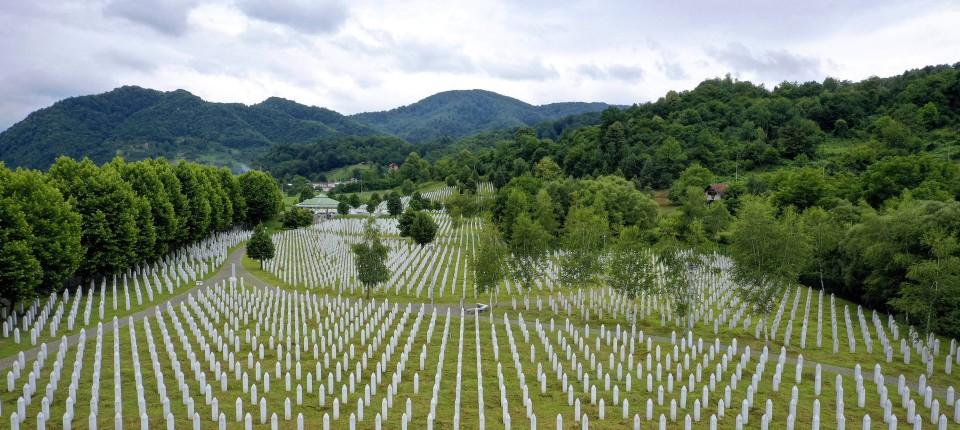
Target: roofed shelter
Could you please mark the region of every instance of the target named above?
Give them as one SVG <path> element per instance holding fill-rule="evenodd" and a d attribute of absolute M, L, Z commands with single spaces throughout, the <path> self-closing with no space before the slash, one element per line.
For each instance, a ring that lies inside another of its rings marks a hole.
<path fill-rule="evenodd" d="M 339 203 L 340 202 L 321 194 L 315 197 L 303 201 L 295 205 L 297 207 L 313 211 L 316 215 L 324 215 L 331 217 L 336 214 Z"/>

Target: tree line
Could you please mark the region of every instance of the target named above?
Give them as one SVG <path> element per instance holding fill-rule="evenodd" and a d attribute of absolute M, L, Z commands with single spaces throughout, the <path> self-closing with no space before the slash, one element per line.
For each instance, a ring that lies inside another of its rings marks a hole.
<path fill-rule="evenodd" d="M 164 159 L 152 159 L 128 163 L 119 157 L 100 166 L 88 159 L 77 160 L 62 156 L 45 172 L 20 168 L 12 170 L 0 164 L 0 297 L 11 303 L 62 290 L 66 285 L 121 271 L 136 264 L 155 261 L 181 246 L 201 240 L 214 232 L 227 230 L 237 225 L 255 225 L 275 216 L 279 210 L 282 200 L 276 181 L 266 173 L 254 170 L 235 177 L 229 170 L 185 161 L 171 162 Z"/>
<path fill-rule="evenodd" d="M 742 299 L 762 315 L 769 312 L 784 287 L 800 282 L 881 310 L 892 311 L 922 331 L 960 336 L 960 245 L 960 169 L 956 162 L 960 120 L 960 65 L 929 67 L 886 79 L 873 78 L 857 83 L 828 79 L 821 83 L 785 83 L 772 90 L 727 78 L 706 81 L 692 91 L 668 94 L 656 102 L 603 112 L 600 124 L 566 130 L 556 143 L 524 128 L 492 147 L 481 147 L 434 161 L 427 169 L 433 178 L 470 169 L 500 189 L 491 215 L 505 245 L 514 256 L 544 244 L 546 254 L 561 264 L 560 280 L 602 280 L 614 286 L 616 272 L 596 263 L 628 265 L 615 252 L 651 255 L 656 261 L 682 269 L 718 251 L 733 258 Z M 632 210 L 642 222 L 625 230 L 624 208 L 611 203 L 631 200 L 605 191 L 601 202 L 591 201 L 583 188 L 613 180 L 626 182 L 650 210 Z M 704 188 L 718 182 L 726 187 L 720 200 L 708 203 Z M 587 252 L 598 243 L 605 244 L 599 252 Z M 523 234 L 523 240 L 514 240 L 514 228 Z M 627 231 L 636 243 L 621 240 Z M 593 226 L 597 231 L 587 234 L 582 226 Z M 637 280 L 618 285 L 648 285 Z M 674 290 L 684 293 L 682 280 Z M 513 273 L 520 281 L 530 275 Z M 660 287 L 671 287 L 669 278 Z"/>

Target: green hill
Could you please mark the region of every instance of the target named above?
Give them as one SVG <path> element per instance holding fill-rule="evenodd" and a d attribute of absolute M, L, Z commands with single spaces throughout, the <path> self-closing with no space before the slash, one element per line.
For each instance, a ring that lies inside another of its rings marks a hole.
<path fill-rule="evenodd" d="M 382 132 L 394 135 L 414 143 L 422 143 L 444 138 L 455 139 L 491 130 L 530 126 L 572 115 L 600 111 L 610 106 L 603 103 L 582 103 L 578 102 L 558 103 L 537 106 L 489 91 L 479 90 L 458 90 L 438 93 L 412 104 L 387 111 L 356 114 L 352 118 L 376 128 Z"/>
<path fill-rule="evenodd" d="M 132 86 L 125 86 L 103 94 L 69 98 L 32 113 L 27 118 L 0 134 L 0 160 L 11 166 L 47 168 L 59 154 L 78 158 L 86 156 L 101 164 L 119 154 L 130 160 L 160 156 L 191 159 L 233 166 L 250 162 L 275 144 L 296 143 L 351 136 L 370 136 L 376 134 L 374 130 L 328 109 L 306 106 L 279 98 L 270 98 L 256 105 L 208 102 L 184 90 L 164 92 Z"/>
<path fill-rule="evenodd" d="M 601 110 L 608 105 L 597 103 L 560 103 L 542 106 L 533 106 L 512 98 L 485 91 L 452 91 L 435 95 L 415 104 L 385 112 L 345 116 L 331 110 L 274 97 L 254 105 L 208 102 L 184 90 L 164 92 L 132 86 L 125 86 L 106 93 L 68 98 L 32 113 L 25 119 L 0 134 L 0 160 L 10 166 L 46 168 L 61 154 L 77 158 L 88 157 L 98 163 L 106 162 L 118 154 L 132 160 L 161 156 L 176 159 L 182 158 L 241 168 L 254 162 L 276 145 L 295 145 L 341 141 L 350 138 L 367 138 L 379 135 L 397 136 L 412 142 L 421 142 L 442 137 L 456 138 L 491 130 L 536 124 L 570 115 Z"/>

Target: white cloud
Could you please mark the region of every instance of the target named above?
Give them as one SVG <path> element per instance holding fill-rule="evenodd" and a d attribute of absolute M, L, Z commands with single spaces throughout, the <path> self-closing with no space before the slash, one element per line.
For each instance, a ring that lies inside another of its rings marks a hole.
<path fill-rule="evenodd" d="M 536 104 L 574 100 L 628 104 L 656 99 L 669 90 L 690 89 L 703 79 L 731 74 L 772 86 L 784 80 L 819 80 L 827 75 L 854 80 L 873 75 L 887 76 L 924 65 L 955 62 L 960 51 L 960 7 L 947 0 L 925 0 L 912 4 L 882 0 L 814 0 L 802 4 L 755 0 L 734 4 L 706 0 L 609 2 L 600 7 L 587 0 L 566 1 L 562 4 L 497 0 L 491 2 L 453 1 L 288 0 L 276 1 L 232 0 L 41 0 L 5 4 L 0 15 L 0 130 L 24 118 L 28 113 L 66 97 L 107 91 L 122 85 L 138 85 L 162 90 L 185 89 L 211 101 L 255 103 L 273 95 L 349 113 L 393 108 L 444 90 L 483 88 Z"/>

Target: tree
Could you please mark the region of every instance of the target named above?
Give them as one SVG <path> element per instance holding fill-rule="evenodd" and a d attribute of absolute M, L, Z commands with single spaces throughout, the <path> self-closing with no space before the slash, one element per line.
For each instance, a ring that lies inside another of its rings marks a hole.
<path fill-rule="evenodd" d="M 15 172 L 10 172 L 0 165 L 0 198 L 8 197 L 16 203 L 30 229 L 29 251 L 40 265 L 43 275 L 38 286 L 39 293 L 58 291 L 79 266 L 82 255 L 81 240 L 81 218 L 56 187 L 39 171 L 19 169 Z"/>
<path fill-rule="evenodd" d="M 743 199 L 736 221 L 733 226 L 729 250 L 734 263 L 732 276 L 737 283 L 737 292 L 741 299 L 751 310 L 764 318 L 764 336 L 769 336 L 769 323 L 766 319 L 779 301 L 777 299 L 784 286 L 796 282 L 800 272 L 807 263 L 810 251 L 809 240 L 801 229 L 796 214 L 791 210 L 786 210 L 780 219 L 775 218 L 773 206 L 765 199 L 752 197 Z"/>
<path fill-rule="evenodd" d="M 246 203 L 247 221 L 249 225 L 259 224 L 277 215 L 282 205 L 283 197 L 275 180 L 268 174 L 261 171 L 252 170 L 245 173 L 238 178 L 243 199 Z"/>
<path fill-rule="evenodd" d="M 582 180 L 580 189 L 575 192 L 575 199 L 577 203 L 586 206 L 593 206 L 603 210 L 607 216 L 610 229 L 616 232 L 626 226 L 637 225 L 644 229 L 651 228 L 656 225 L 657 205 L 653 199 L 637 190 L 634 184 L 621 176 L 605 176 L 592 180 Z"/>
<path fill-rule="evenodd" d="M 550 157 L 543 157 L 536 165 L 534 170 L 535 176 L 544 180 L 549 181 L 557 179 L 563 176 L 562 168 Z"/>
<path fill-rule="evenodd" d="M 609 255 L 605 260 L 606 265 L 605 278 L 606 282 L 610 287 L 632 299 L 645 292 L 652 292 L 656 287 L 657 277 L 652 252 L 644 243 L 642 235 L 642 230 L 635 226 L 631 226 L 622 230 L 618 238 L 612 243 Z"/>
<path fill-rule="evenodd" d="M 898 296 L 889 302 L 894 308 L 906 314 L 909 320 L 915 322 L 925 334 L 936 332 L 941 333 L 957 333 L 960 329 L 960 257 L 957 237 L 938 227 L 924 235 L 922 242 L 928 248 L 931 258 L 918 261 L 909 267 L 907 274 L 907 281 L 903 283 Z"/>
<path fill-rule="evenodd" d="M 342 200 L 338 202 L 337 210 L 338 214 L 342 215 L 346 215 L 349 214 L 350 206 L 346 201 Z"/>
<path fill-rule="evenodd" d="M 412 195 L 415 191 L 415 185 L 413 181 L 409 179 L 405 179 L 401 185 L 400 192 L 404 195 Z"/>
<path fill-rule="evenodd" d="M 246 252 L 248 256 L 253 259 L 258 260 L 262 271 L 263 267 L 263 261 L 274 258 L 275 248 L 271 238 L 262 224 L 258 224 L 255 228 L 252 237 L 248 240 Z"/>
<path fill-rule="evenodd" d="M 418 245 L 423 246 L 432 242 L 436 235 L 438 227 L 432 216 L 426 212 L 416 211 L 409 228 L 409 235 Z"/>
<path fill-rule="evenodd" d="M 183 188 L 174 168 L 174 166 L 164 160 L 148 160 L 156 172 L 164 191 L 167 195 L 173 208 L 175 219 L 174 225 L 175 229 L 172 235 L 173 239 L 171 244 L 178 245 L 189 241 L 187 225 L 187 221 L 191 216 L 191 208 L 187 199 L 183 192 Z M 164 223 L 154 224 L 159 227 L 158 234 L 163 237 L 168 234 Z M 235 222 L 242 222 L 245 218 L 235 218 Z"/>
<path fill-rule="evenodd" d="M 576 206 L 570 210 L 565 221 L 562 239 L 562 248 L 559 277 L 561 281 L 569 287 L 580 287 L 594 281 L 595 276 L 602 272 L 601 259 L 609 231 L 606 215 L 592 207 Z"/>
<path fill-rule="evenodd" d="M 351 246 L 357 273 L 357 278 L 364 288 L 367 297 L 369 300 L 371 290 L 379 284 L 389 280 L 391 273 L 386 264 L 389 250 L 381 241 L 380 232 L 371 218 L 365 226 L 363 241 Z"/>
<path fill-rule="evenodd" d="M 20 302 L 35 297 L 37 293 L 36 289 L 43 277 L 43 273 L 40 263 L 33 255 L 30 245 L 34 239 L 32 233 L 23 213 L 15 201 L 10 198 L 0 198 L 0 297 L 7 301 L 8 308 L 12 309 L 14 303 Z"/>
<path fill-rule="evenodd" d="M 813 121 L 796 116 L 790 120 L 779 129 L 778 134 L 778 146 L 782 153 L 786 158 L 793 159 L 801 155 L 805 155 L 812 159 L 816 153 L 816 149 L 825 139 L 824 134 L 817 124 Z"/>
<path fill-rule="evenodd" d="M 302 202 L 311 198 L 315 197 L 315 194 L 312 188 L 306 187 L 308 188 L 302 188 L 299 195 L 299 202 Z"/>
<path fill-rule="evenodd" d="M 160 177 L 155 163 L 144 161 L 133 163 L 125 163 L 117 157 L 112 163 L 118 167 L 125 181 L 129 183 L 138 196 L 147 199 L 155 236 L 155 248 L 151 250 L 140 248 L 140 253 L 157 258 L 164 256 L 175 247 L 178 241 L 178 220 L 171 197 Z"/>
<path fill-rule="evenodd" d="M 800 211 L 812 206 L 818 205 L 824 199 L 833 196 L 833 186 L 822 170 L 817 168 L 797 168 L 782 170 L 776 177 L 776 191 L 773 196 L 776 204 L 781 207 L 791 205 Z"/>
<path fill-rule="evenodd" d="M 888 152 L 901 155 L 911 153 L 918 149 L 919 143 L 914 137 L 907 126 L 888 115 L 884 115 L 877 118 L 873 123 L 874 135 Z"/>
<path fill-rule="evenodd" d="M 180 182 L 182 191 L 189 207 L 189 216 L 182 225 L 185 229 L 185 241 L 190 242 L 202 240 L 206 235 L 211 224 L 211 218 L 212 208 L 207 190 L 199 176 L 199 168 L 181 160 L 175 167 L 175 172 Z"/>
<path fill-rule="evenodd" d="M 399 235 L 402 237 L 411 237 L 411 228 L 416 215 L 419 211 L 412 208 L 413 207 L 409 207 L 401 215 L 398 220 L 398 225 Z"/>
<path fill-rule="evenodd" d="M 359 207 L 361 203 L 358 195 L 356 194 L 352 194 L 348 197 L 348 201 L 351 207 L 355 208 Z"/>
<path fill-rule="evenodd" d="M 379 194 L 375 193 L 371 195 L 369 201 L 368 199 L 366 210 L 367 208 L 368 213 L 372 213 L 371 214 L 375 212 L 377 207 L 380 203 Z"/>
<path fill-rule="evenodd" d="M 521 212 L 515 219 L 510 238 L 509 246 L 512 256 L 508 261 L 510 271 L 520 286 L 528 292 L 534 287 L 534 283 L 542 274 L 548 253 L 550 236 L 538 222 L 532 220 L 526 212 Z"/>
<path fill-rule="evenodd" d="M 545 189 L 541 189 L 536 196 L 534 204 L 534 213 L 533 215 L 535 218 L 551 236 L 555 236 L 557 234 L 560 227 L 555 214 L 555 208 L 549 193 Z"/>
<path fill-rule="evenodd" d="M 387 202 L 387 209 L 391 216 L 399 216 L 402 212 L 402 203 L 401 199 L 399 195 L 395 193 L 391 193 L 388 197 Z"/>
<path fill-rule="evenodd" d="M 659 279 L 660 286 L 659 290 L 662 295 L 669 298 L 674 312 L 679 317 L 683 318 L 687 328 L 692 328 L 694 321 L 692 312 L 699 301 L 699 295 L 696 286 L 688 277 L 688 271 L 700 262 L 702 249 L 697 241 L 688 239 L 688 243 L 684 246 L 675 240 L 667 239 L 658 244 L 656 256 L 661 268 Z M 701 227 L 694 227 L 690 229 L 696 237 L 696 232 Z M 698 220 L 694 225 L 701 225 Z M 694 242 L 692 246 L 689 242 Z"/>
<path fill-rule="evenodd" d="M 490 293 L 490 305 L 493 306 L 493 295 L 494 291 L 507 274 L 506 259 L 508 251 L 502 240 L 496 227 L 489 221 L 485 221 L 488 225 L 482 230 L 478 239 L 477 250 L 473 260 L 473 266 L 475 285 L 478 294 Z M 493 313 L 491 307 L 491 318 Z"/>
<path fill-rule="evenodd" d="M 698 189 L 702 195 L 705 188 L 715 181 L 715 175 L 708 169 L 697 163 L 693 163 L 682 172 L 677 180 L 674 181 L 670 188 L 669 197 L 672 202 L 679 202 L 686 194 L 688 187 L 694 187 Z"/>
<path fill-rule="evenodd" d="M 293 207 L 281 214 L 280 220 L 284 228 L 290 229 L 310 226 L 313 224 L 314 214 L 309 210 L 303 208 Z"/>
<path fill-rule="evenodd" d="M 809 265 L 805 268 L 804 273 L 815 277 L 821 290 L 826 290 L 824 279 L 829 273 L 838 271 L 830 266 L 835 266 L 840 257 L 839 252 L 840 243 L 846 230 L 845 226 L 830 213 L 819 207 L 809 207 L 800 215 L 800 223 L 810 241 L 810 254 Z"/>
<path fill-rule="evenodd" d="M 88 277 L 113 273 L 125 269 L 140 259 L 137 250 L 139 232 L 138 223 L 139 209 L 136 202 L 137 197 L 129 185 L 120 176 L 115 169 L 101 169 L 88 159 L 78 162 L 66 157 L 59 157 L 49 171 L 51 181 L 69 201 L 81 217 L 81 244 L 83 255 L 78 269 L 81 275 Z"/>

